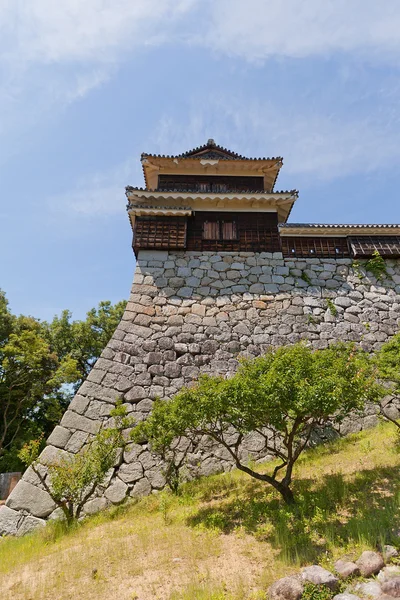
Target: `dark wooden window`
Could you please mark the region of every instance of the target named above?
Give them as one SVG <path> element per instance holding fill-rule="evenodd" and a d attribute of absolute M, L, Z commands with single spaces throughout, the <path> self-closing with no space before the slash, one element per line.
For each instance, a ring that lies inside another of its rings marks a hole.
<path fill-rule="evenodd" d="M 187 249 L 203 251 L 234 251 L 277 252 L 281 250 L 280 239 L 277 224 L 277 213 L 245 213 L 213 212 L 199 211 L 188 219 L 187 240 Z M 221 223 L 216 234 L 207 223 L 217 222 Z"/>
<path fill-rule="evenodd" d="M 222 221 L 218 220 L 216 221 L 204 221 L 203 226 L 203 240 L 237 240 L 237 230 L 235 221 Z"/>
<path fill-rule="evenodd" d="M 298 237 L 282 236 L 281 240 L 282 244 L 282 250 L 284 257 L 319 258 L 341 258 L 350 256 L 347 240 L 346 238 L 320 237 Z"/>
<path fill-rule="evenodd" d="M 206 240 L 217 240 L 221 239 L 220 234 L 220 226 L 219 221 L 205 221 L 203 224 L 203 239 Z"/>
<path fill-rule="evenodd" d="M 177 249 L 184 249 L 186 246 L 187 224 L 187 217 L 181 217 L 143 216 L 136 218 L 134 231 L 133 246 L 135 250 L 142 248 Z"/>
<path fill-rule="evenodd" d="M 378 251 L 381 256 L 386 257 L 400 257 L 400 236 L 351 236 L 349 239 L 349 243 L 354 257 L 371 257 L 375 251 Z"/>
<path fill-rule="evenodd" d="M 206 175 L 160 175 L 158 179 L 158 191 L 170 190 L 205 193 L 224 193 L 235 192 L 260 191 L 264 190 L 264 182 L 263 177 L 242 176 Z"/>

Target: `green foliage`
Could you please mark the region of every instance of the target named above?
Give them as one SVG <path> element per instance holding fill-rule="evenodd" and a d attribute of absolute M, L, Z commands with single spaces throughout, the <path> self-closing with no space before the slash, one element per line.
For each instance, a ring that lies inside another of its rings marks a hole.
<path fill-rule="evenodd" d="M 71 399 L 72 387 L 76 388 L 87 374 L 111 335 L 122 315 L 125 303 L 121 302 L 114 306 L 109 302 L 101 302 L 98 309 L 93 309 L 89 312 L 85 321 L 71 321 L 69 312 L 65 310 L 60 318 L 56 317 L 51 323 L 42 322 L 32 317 L 16 316 L 11 313 L 4 293 L 0 291 L 0 413 L 2 417 L 0 421 L 0 471 L 19 470 L 22 466 L 17 454 L 24 443 L 41 435 L 47 436 L 61 417 Z"/>
<path fill-rule="evenodd" d="M 379 370 L 379 377 L 384 380 L 391 383 L 391 390 L 398 394 L 400 393 L 400 333 L 394 336 L 384 344 L 376 355 L 376 360 Z"/>
<path fill-rule="evenodd" d="M 225 448 L 231 455 L 237 467 L 252 477 L 270 484 L 281 493 L 286 502 L 293 502 L 292 492 L 290 488 L 294 464 L 306 446 L 313 431 L 330 420 L 339 421 L 351 411 L 363 408 L 364 400 L 375 398 L 379 393 L 374 381 L 374 372 L 368 356 L 351 345 L 340 344 L 321 351 L 314 351 L 302 343 L 270 351 L 261 357 L 243 362 L 235 376 L 229 378 L 202 376 L 194 387 L 184 388 L 170 401 L 157 401 L 149 418 L 134 429 L 132 435 L 135 441 L 148 440 L 154 452 L 159 453 L 164 459 L 175 462 L 180 439 L 187 440 L 187 452 L 197 446 L 201 437 L 206 436 Z M 272 474 L 258 472 L 242 462 L 240 457 L 244 435 L 257 431 L 264 441 L 264 451 L 277 458 L 278 463 Z M 276 444 L 277 439 L 282 443 Z"/>
<path fill-rule="evenodd" d="M 307 283 L 307 284 L 311 285 L 311 280 L 307 272 L 305 271 L 303 271 L 301 275 L 301 279 Z"/>
<path fill-rule="evenodd" d="M 362 267 L 359 261 L 358 260 L 354 260 L 352 263 L 352 267 L 356 276 L 361 280 L 363 279 Z"/>
<path fill-rule="evenodd" d="M 78 518 L 84 505 L 93 494 L 97 486 L 102 483 L 108 471 L 112 468 L 116 461 L 118 452 L 125 444 L 123 431 L 133 423 L 127 416 L 126 409 L 120 400 L 111 412 L 114 422 L 114 427 L 107 428 L 100 430 L 90 443 L 79 453 L 61 458 L 57 463 L 48 466 L 50 481 L 49 486 L 38 468 L 38 461 L 41 439 L 33 440 L 24 446 L 19 453 L 19 457 L 27 466 L 31 466 L 54 501 L 63 511 L 68 523 Z"/>
<path fill-rule="evenodd" d="M 338 315 L 338 311 L 336 306 L 330 298 L 327 298 L 326 301 L 327 307 L 333 316 L 335 317 Z"/>
<path fill-rule="evenodd" d="M 381 349 L 376 353 L 375 360 L 377 365 L 379 378 L 386 384 L 386 393 L 389 394 L 400 395 L 400 334 L 396 334 L 389 341 L 382 345 Z M 399 437 L 400 435 L 400 421 L 391 416 L 382 404 L 378 404 L 382 415 L 388 420 L 394 423 L 399 430 Z M 399 447 L 400 445 L 400 437 L 399 439 Z"/>
<path fill-rule="evenodd" d="M 337 591 L 333 591 L 327 587 L 323 585 L 318 585 L 311 583 L 307 582 L 304 586 L 304 590 L 302 596 L 302 600 L 331 600 L 334 596 L 334 595 L 338 593 Z"/>
<path fill-rule="evenodd" d="M 371 258 L 367 261 L 365 265 L 366 269 L 374 275 L 377 280 L 382 279 L 389 276 L 388 275 L 385 262 L 378 250 L 375 250 Z"/>
<path fill-rule="evenodd" d="M 89 373 L 95 362 L 113 334 L 122 317 L 126 304 L 124 300 L 113 305 L 108 301 L 99 302 L 98 309 L 93 308 L 87 314 L 86 321 L 72 321 L 70 311 L 64 310 L 60 317 L 55 316 L 51 323 L 46 323 L 46 333 L 58 356 L 62 358 L 68 357 L 76 362 L 78 375 L 73 383 L 76 390 Z"/>

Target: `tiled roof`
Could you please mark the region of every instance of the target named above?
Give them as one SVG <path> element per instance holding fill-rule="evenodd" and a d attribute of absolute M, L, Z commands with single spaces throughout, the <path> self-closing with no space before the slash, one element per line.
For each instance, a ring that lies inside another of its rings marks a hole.
<path fill-rule="evenodd" d="M 201 146 L 197 147 L 178 155 L 166 155 L 142 153 L 141 159 L 150 157 L 157 158 L 179 159 L 192 158 L 196 158 L 200 159 L 205 158 L 225 160 L 247 160 L 252 161 L 256 160 L 259 161 L 272 160 L 282 162 L 282 157 L 274 157 L 252 158 L 246 157 L 216 144 L 214 140 L 209 139 L 207 143 Z"/>
<path fill-rule="evenodd" d="M 264 195 L 262 194 L 270 195 L 289 194 L 298 196 L 298 190 L 283 190 L 270 192 L 263 190 L 251 190 L 240 191 L 212 192 L 185 191 L 175 189 L 169 189 L 157 190 L 144 188 L 140 187 L 126 186 L 126 192 L 157 192 L 161 194 L 166 193 L 198 194 L 208 194 L 212 193 L 217 195 L 226 194 L 245 194 Z"/>
<path fill-rule="evenodd" d="M 132 209 L 154 210 L 163 210 L 184 211 L 192 211 L 191 207 L 180 206 L 174 207 L 176 206 L 170 207 L 172 206 L 163 206 L 143 205 L 139 205 L 139 206 L 129 203 L 127 205 L 127 210 Z"/>
<path fill-rule="evenodd" d="M 281 228 L 313 228 L 317 229 L 332 228 L 379 228 L 386 229 L 395 228 L 399 228 L 400 226 L 399 224 L 328 224 L 306 223 L 282 223 L 278 225 Z"/>

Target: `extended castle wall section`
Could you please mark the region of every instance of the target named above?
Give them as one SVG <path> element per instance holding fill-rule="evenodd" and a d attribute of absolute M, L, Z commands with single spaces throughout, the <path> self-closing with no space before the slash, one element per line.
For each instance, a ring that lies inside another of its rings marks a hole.
<path fill-rule="evenodd" d="M 316 348 L 323 348 L 338 340 L 358 341 L 368 351 L 375 350 L 400 328 L 400 261 L 386 260 L 387 277 L 379 282 L 368 273 L 354 267 L 350 259 L 283 259 L 280 253 L 219 253 L 140 251 L 131 294 L 123 317 L 112 338 L 57 427 L 53 431 L 41 456 L 42 471 L 62 453 L 77 453 L 109 418 L 110 412 L 118 397 L 123 399 L 130 414 L 138 420 L 146 419 L 156 397 L 170 398 L 184 385 L 190 384 L 202 373 L 231 375 L 237 369 L 239 355 L 257 356 L 270 347 L 307 340 Z M 130 444 L 104 484 L 86 507 L 87 513 L 121 502 L 127 496 L 141 496 L 163 488 L 165 482 L 160 464 L 145 445 Z M 57 516 L 59 512 L 33 472 L 29 468 L 0 511 L 0 533 L 21 534 L 44 523 L 46 519 Z M 205 474 L 231 468 L 230 455 L 224 450 L 205 444 L 201 451 L 190 457 L 193 475 Z M 362 418 L 349 417 L 341 426 L 342 434 L 377 424 L 376 407 L 370 406 Z M 259 460 L 266 458 L 262 451 L 263 441 L 255 433 L 246 439 L 246 456 Z M 389 398 L 387 408 L 394 417 L 399 415 L 397 408 Z"/>

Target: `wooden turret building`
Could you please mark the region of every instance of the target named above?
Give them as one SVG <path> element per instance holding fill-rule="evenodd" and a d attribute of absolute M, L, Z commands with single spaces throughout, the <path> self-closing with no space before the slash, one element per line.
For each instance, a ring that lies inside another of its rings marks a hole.
<path fill-rule="evenodd" d="M 135 253 L 142 249 L 203 251 L 282 252 L 284 257 L 307 258 L 326 258 L 369 257 L 376 249 L 384 257 L 400 257 L 400 225 L 338 225 L 289 223 L 288 219 L 292 208 L 298 196 L 298 191 L 275 191 L 274 187 L 283 162 L 281 157 L 249 159 L 217 145 L 211 138 L 205 145 L 176 156 L 142 154 L 141 158 L 146 188 L 127 187 L 128 210 L 134 234 L 133 245 Z"/>

